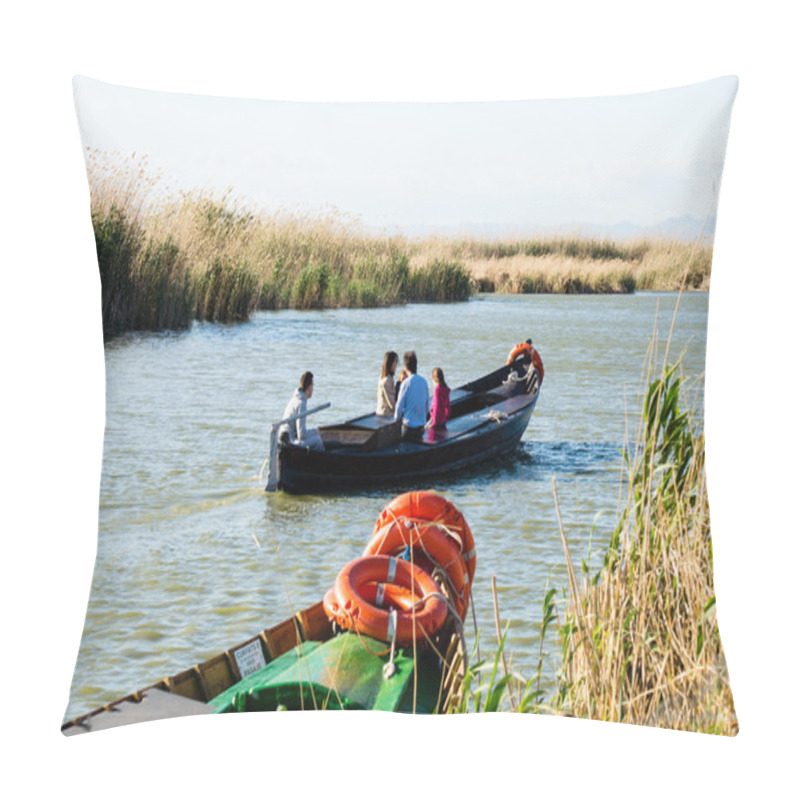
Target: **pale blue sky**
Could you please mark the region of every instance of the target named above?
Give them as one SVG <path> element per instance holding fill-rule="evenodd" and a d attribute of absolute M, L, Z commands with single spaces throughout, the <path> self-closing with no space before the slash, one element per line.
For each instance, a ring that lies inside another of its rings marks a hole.
<path fill-rule="evenodd" d="M 605 225 L 627 222 L 645 226 L 688 214 L 701 220 L 714 211 L 736 81 L 732 76 L 689 86 L 643 94 L 603 98 L 482 103 L 419 104 L 409 103 L 294 103 L 182 95 L 124 88 L 77 76 L 74 87 L 83 144 L 106 151 L 148 153 L 150 166 L 161 171 L 170 189 L 207 187 L 220 192 L 228 188 L 247 204 L 269 211 L 281 209 L 315 213 L 333 206 L 371 226 L 408 232 L 431 228 L 534 231 L 548 226 Z"/>

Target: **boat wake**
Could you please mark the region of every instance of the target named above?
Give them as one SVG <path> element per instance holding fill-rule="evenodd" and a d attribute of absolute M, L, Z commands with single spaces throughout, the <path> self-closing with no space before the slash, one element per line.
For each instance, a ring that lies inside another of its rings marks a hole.
<path fill-rule="evenodd" d="M 623 445 L 607 442 L 545 442 L 525 441 L 510 457 L 516 461 L 520 471 L 530 471 L 535 474 L 540 473 L 543 478 L 548 479 L 553 475 L 570 476 L 583 476 L 616 471 L 621 464 Z"/>

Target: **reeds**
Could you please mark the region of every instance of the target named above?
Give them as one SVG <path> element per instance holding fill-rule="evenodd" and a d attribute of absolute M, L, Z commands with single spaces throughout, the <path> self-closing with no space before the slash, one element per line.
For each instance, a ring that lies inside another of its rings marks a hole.
<path fill-rule="evenodd" d="M 521 245 L 508 249 L 508 254 L 501 257 L 477 258 L 465 262 L 471 273 L 477 290 L 482 292 L 584 294 L 631 293 L 637 290 L 677 291 L 680 287 L 692 246 L 685 243 L 668 240 L 648 240 L 632 244 L 625 248 L 610 242 L 591 240 L 580 242 L 569 240 L 547 241 L 548 247 L 533 255 L 535 247 L 526 252 Z M 693 263 L 686 289 L 708 290 L 711 264 L 711 246 L 698 249 L 692 257 Z"/>
<path fill-rule="evenodd" d="M 617 242 L 576 237 L 482 240 L 464 237 L 414 239 L 366 233 L 355 221 L 337 213 L 314 217 L 285 213 L 269 215 L 250 211 L 226 194 L 219 198 L 202 192 L 170 193 L 148 169 L 146 156 L 124 158 L 91 150 L 87 158 L 94 228 L 103 290 L 103 317 L 105 334 L 134 329 L 184 328 L 194 319 L 234 321 L 247 319 L 254 310 L 290 308 L 381 307 L 407 302 L 446 302 L 467 300 L 473 292 L 536 293 L 627 293 L 639 289 L 678 289 L 685 270 L 688 245 L 670 241 Z M 709 246 L 692 252 L 687 288 L 707 289 L 712 252 Z"/>
<path fill-rule="evenodd" d="M 105 336 L 126 330 L 178 328 L 186 327 L 191 323 L 194 299 L 191 277 L 185 256 L 169 233 L 158 236 L 148 234 L 146 203 L 148 192 L 157 179 L 149 177 L 146 167 L 146 158 L 136 159 L 135 154 L 112 173 L 98 167 L 97 154 L 90 154 L 87 164 L 92 198 L 91 215 L 95 238 L 101 282 L 103 327 Z"/>
<path fill-rule="evenodd" d="M 659 373 L 653 342 L 646 367 L 641 417 L 633 446 L 624 450 L 624 502 L 600 568 L 593 575 L 585 559 L 581 561 L 581 575 L 576 574 L 553 479 L 554 498 L 567 569 L 566 612 L 559 613 L 556 589 L 547 590 L 542 606 L 539 658 L 534 676 L 528 679 L 512 669 L 506 655 L 506 637 L 500 633 L 496 590 L 495 607 L 498 646 L 494 654 L 469 666 L 462 687 L 462 693 L 449 710 L 454 712 L 507 710 L 546 713 L 734 736 L 739 730 L 717 621 L 705 462 L 705 441 L 692 414 L 681 408 L 682 378 L 677 364 L 668 364 L 666 354 Z M 555 670 L 555 688 L 549 698 L 541 687 L 545 644 L 555 622 L 561 647 Z"/>
<path fill-rule="evenodd" d="M 583 559 L 580 578 L 576 573 L 561 518 L 554 480 L 553 486 L 568 575 L 565 614 L 557 613 L 556 589 L 550 588 L 543 600 L 538 665 L 532 677 L 527 679 L 507 664 L 506 634 L 500 634 L 497 607 L 498 646 L 494 653 L 469 665 L 457 701 L 447 710 L 457 713 L 505 710 L 562 715 L 724 735 L 737 735 L 738 725 L 716 615 L 703 435 L 694 431 L 692 417 L 678 407 L 682 381 L 675 365 L 665 366 L 660 376 L 650 382 L 643 406 L 641 427 L 634 448 L 624 454 L 627 477 L 627 499 L 606 551 L 602 567 L 593 575 Z M 555 621 L 561 646 L 551 697 L 541 687 L 547 633 Z"/>
<path fill-rule="evenodd" d="M 581 581 L 576 575 L 563 529 L 562 533 L 569 578 L 569 608 L 559 627 L 563 660 L 555 705 L 560 712 L 588 718 L 735 736 L 738 726 L 716 616 L 703 434 L 695 432 L 691 416 L 678 406 L 682 381 L 675 366 L 664 366 L 660 375 L 648 384 L 636 446 L 624 455 L 627 471 L 627 501 L 608 547 L 602 568 L 592 577 L 584 564 Z"/>
<path fill-rule="evenodd" d="M 287 308 L 380 307 L 406 302 L 446 302 L 467 300 L 473 291 L 470 276 L 459 260 L 432 258 L 409 267 L 410 244 L 401 238 L 370 236 L 362 233 L 354 222 L 339 215 L 312 218 L 289 214 L 268 215 L 251 213 L 227 196 L 216 198 L 196 191 L 172 196 L 158 189 L 158 178 L 148 178 L 145 159 L 113 159 L 93 151 L 86 160 L 92 197 L 92 217 L 103 289 L 103 322 L 106 335 L 125 330 L 187 327 L 193 319 L 227 322 L 247 319 L 254 310 Z"/>

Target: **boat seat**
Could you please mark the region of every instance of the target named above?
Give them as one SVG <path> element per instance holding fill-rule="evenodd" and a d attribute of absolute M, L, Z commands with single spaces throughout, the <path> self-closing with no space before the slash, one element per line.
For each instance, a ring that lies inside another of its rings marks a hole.
<path fill-rule="evenodd" d="M 527 406 L 532 402 L 532 395 L 526 394 L 520 394 L 511 397 L 485 410 L 484 413 L 491 411 L 496 411 L 501 413 L 510 414 L 514 413 Z"/>
<path fill-rule="evenodd" d="M 423 435 L 422 443 L 426 445 L 435 445 L 464 435 L 484 425 L 491 419 L 490 414 L 494 412 L 507 415 L 512 414 L 528 405 L 532 401 L 528 394 L 521 394 L 500 402 L 487 408 L 448 420 L 446 427 L 426 430 Z"/>
<path fill-rule="evenodd" d="M 373 413 L 368 415 L 349 420 L 344 424 L 351 426 L 357 427 L 369 430 L 376 430 L 393 424 L 394 420 L 393 416 L 384 416 Z"/>

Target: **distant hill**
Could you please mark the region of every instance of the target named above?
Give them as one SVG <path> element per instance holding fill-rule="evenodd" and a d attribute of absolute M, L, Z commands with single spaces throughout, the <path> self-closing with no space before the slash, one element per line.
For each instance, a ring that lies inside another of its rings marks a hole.
<path fill-rule="evenodd" d="M 625 221 L 609 225 L 583 224 L 564 226 L 526 226 L 504 223 L 489 223 L 446 225 L 425 225 L 409 226 L 402 231 L 390 229 L 381 233 L 402 233 L 409 236 L 422 237 L 433 235 L 448 236 L 472 236 L 480 238 L 522 238 L 542 236 L 574 236 L 618 240 L 661 237 L 693 242 L 702 232 L 702 241 L 710 244 L 713 240 L 717 216 L 710 216 L 703 231 L 703 220 L 687 214 L 680 217 L 670 218 L 659 223 L 645 226 Z"/>
<path fill-rule="evenodd" d="M 665 220 L 655 225 L 643 226 L 627 222 L 622 222 L 608 226 L 582 226 L 578 229 L 583 236 L 606 237 L 613 239 L 626 239 L 646 237 L 666 237 L 691 242 L 701 236 L 703 241 L 709 243 L 713 240 L 716 222 L 716 215 L 709 217 L 704 229 L 702 220 L 690 215 L 685 215 Z"/>

